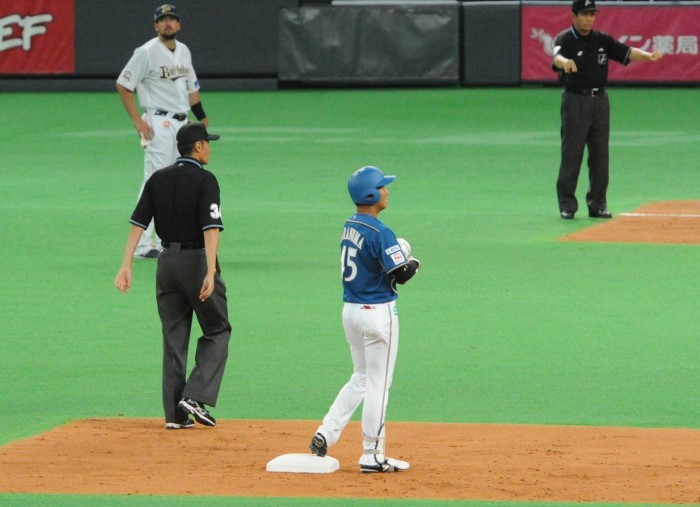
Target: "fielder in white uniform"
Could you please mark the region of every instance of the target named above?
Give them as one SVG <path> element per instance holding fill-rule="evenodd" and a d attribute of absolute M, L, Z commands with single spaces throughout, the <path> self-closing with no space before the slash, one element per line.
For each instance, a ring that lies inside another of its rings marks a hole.
<path fill-rule="evenodd" d="M 119 76 L 116 86 L 125 109 L 141 139 L 141 144 L 144 149 L 144 180 L 139 193 L 139 198 L 147 180 L 155 171 L 173 164 L 179 155 L 177 148 L 176 135 L 181 126 L 187 123 L 188 113 L 190 108 L 198 120 L 208 126 L 208 121 L 201 102 L 198 79 L 192 64 L 191 53 L 185 44 L 175 41 L 180 28 L 179 15 L 175 6 L 166 4 L 156 8 L 154 16 L 154 26 L 158 36 L 136 49 Z M 157 258 L 162 248 L 152 222 L 143 233 L 135 252 L 135 257 Z M 144 112 L 140 114 L 135 103 L 134 92 L 138 95 L 139 103 Z"/>
<path fill-rule="evenodd" d="M 388 185 L 396 176 L 386 176 L 376 167 L 368 166 L 358 170 L 349 178 L 348 187 L 351 198 L 357 207 L 356 212 L 344 225 L 341 242 L 341 271 L 344 303 L 342 315 L 343 326 L 350 349 L 354 370 L 348 382 L 340 391 L 311 441 L 310 447 L 311 453 L 324 457 L 328 448 L 337 442 L 355 410 L 363 403 L 362 421 L 363 449 L 359 462 L 361 472 L 393 472 L 409 469 L 407 462 L 385 456 L 385 414 L 397 355 L 399 336 L 399 319 L 395 301 L 398 297 L 396 284 L 405 284 L 419 269 L 420 262 L 403 249 L 393 232 L 376 217 L 388 206 Z"/>

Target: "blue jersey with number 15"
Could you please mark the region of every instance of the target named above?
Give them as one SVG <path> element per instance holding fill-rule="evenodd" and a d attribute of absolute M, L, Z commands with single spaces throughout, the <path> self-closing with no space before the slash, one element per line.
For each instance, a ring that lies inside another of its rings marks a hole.
<path fill-rule="evenodd" d="M 398 298 L 393 276 L 389 273 L 408 262 L 398 244 L 395 234 L 385 225 L 375 217 L 365 214 L 355 214 L 344 225 L 341 243 L 341 272 L 343 287 L 343 298 L 344 302 L 368 304 L 389 302 Z"/>

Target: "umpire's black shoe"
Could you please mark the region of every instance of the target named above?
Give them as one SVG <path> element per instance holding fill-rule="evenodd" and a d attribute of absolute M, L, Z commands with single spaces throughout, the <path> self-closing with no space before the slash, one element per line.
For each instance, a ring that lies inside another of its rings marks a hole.
<path fill-rule="evenodd" d="M 327 444 L 324 436 L 320 433 L 316 433 L 313 437 L 309 448 L 312 453 L 320 457 L 324 457 L 327 453 Z"/>
<path fill-rule="evenodd" d="M 560 214 L 561 219 L 570 220 L 574 218 L 575 212 L 571 211 L 561 211 Z"/>
<path fill-rule="evenodd" d="M 216 422 L 214 418 L 206 409 L 203 404 L 189 398 L 182 398 L 178 404 L 179 407 L 195 417 L 196 421 L 204 425 L 213 427 L 216 426 Z"/>
<path fill-rule="evenodd" d="M 170 430 L 179 429 L 187 429 L 195 427 L 195 421 L 188 418 L 181 422 L 166 422 L 166 429 Z"/>
<path fill-rule="evenodd" d="M 593 209 L 589 210 L 589 217 L 594 218 L 599 218 L 608 219 L 612 218 L 612 214 L 606 209 L 596 210 L 591 210 Z"/>

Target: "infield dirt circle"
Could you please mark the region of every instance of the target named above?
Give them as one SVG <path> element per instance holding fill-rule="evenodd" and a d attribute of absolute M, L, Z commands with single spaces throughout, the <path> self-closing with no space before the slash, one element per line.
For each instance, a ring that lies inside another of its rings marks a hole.
<path fill-rule="evenodd" d="M 357 463 L 361 434 L 358 422 L 352 422 L 337 445 L 328 453 L 340 461 L 340 471 L 323 475 L 266 473 L 266 463 L 281 454 L 305 452 L 318 421 L 222 420 L 215 429 L 198 426 L 188 430 L 166 431 L 162 420 L 114 418 L 75 421 L 34 437 L 0 446 L 0 493 L 155 495 L 198 495 L 271 497 L 401 498 L 465 500 L 504 500 L 570 502 L 700 503 L 700 430 L 565 426 L 549 426 L 416 423 L 389 422 L 387 426 L 388 454 L 411 462 L 411 469 L 401 473 L 368 475 L 359 473 Z M 645 243 L 700 244 L 700 201 L 673 202 L 651 204 L 561 238 L 566 241 L 605 241 Z"/>
<path fill-rule="evenodd" d="M 357 463 L 362 431 L 354 421 L 345 431 L 343 439 L 328 453 L 340 461 L 340 470 L 330 474 L 291 474 L 266 472 L 266 462 L 284 453 L 305 452 L 318 423 L 313 421 L 221 421 L 216 428 L 197 427 L 185 430 L 166 431 L 160 419 L 107 419 L 79 420 L 30 439 L 14 442 L 0 448 L 0 492 L 77 494 L 318 497 L 578 501 L 587 502 L 700 503 L 700 431 L 688 429 L 647 429 L 559 426 L 534 426 L 455 424 L 388 423 L 389 453 L 412 463 L 409 471 L 391 474 L 360 474 Z"/>

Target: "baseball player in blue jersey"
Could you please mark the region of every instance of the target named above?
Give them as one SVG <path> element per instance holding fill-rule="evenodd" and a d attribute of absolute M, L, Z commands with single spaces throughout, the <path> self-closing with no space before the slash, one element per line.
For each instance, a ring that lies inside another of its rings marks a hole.
<path fill-rule="evenodd" d="M 341 270 L 344 303 L 342 317 L 346 339 L 350 347 L 354 369 L 350 379 L 340 391 L 311 441 L 310 448 L 312 453 L 322 457 L 326 455 L 328 447 L 336 443 L 357 407 L 364 402 L 362 416 L 363 450 L 359 463 L 361 472 L 393 472 L 409 469 L 409 463 L 386 457 L 385 452 L 385 414 L 397 354 L 399 335 L 399 322 L 396 301 L 398 295 L 396 284 L 404 284 L 419 270 L 420 262 L 403 249 L 400 243 L 407 244 L 404 240 L 399 240 L 391 230 L 376 217 L 387 207 L 389 192 L 387 186 L 397 177 L 385 175 L 377 167 L 367 166 L 354 172 L 348 182 L 349 193 L 357 208 L 356 212 L 344 225 L 341 241 Z"/>

